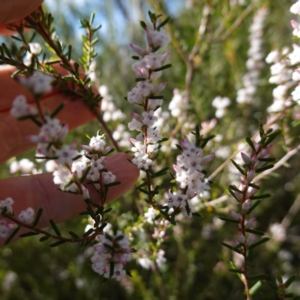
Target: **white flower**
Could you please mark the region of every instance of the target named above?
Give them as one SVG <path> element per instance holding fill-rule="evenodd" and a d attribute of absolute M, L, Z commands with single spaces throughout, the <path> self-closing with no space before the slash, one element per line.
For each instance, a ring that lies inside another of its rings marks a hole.
<path fill-rule="evenodd" d="M 30 52 L 35 55 L 37 55 L 41 52 L 42 48 L 40 44 L 38 43 L 29 43 Z"/>
<path fill-rule="evenodd" d="M 297 103 L 300 99 L 300 87 L 299 84 L 291 94 L 293 98 L 293 100 L 297 101 Z"/>
<path fill-rule="evenodd" d="M 142 127 L 143 124 L 140 122 L 135 118 L 134 117 L 130 123 L 128 123 L 128 128 L 131 130 L 135 130 L 140 131 Z"/>
<path fill-rule="evenodd" d="M 148 143 L 156 143 L 162 139 L 162 137 L 158 130 L 157 129 L 149 128 L 148 126 L 147 130 L 147 134 L 146 141 Z"/>
<path fill-rule="evenodd" d="M 152 164 L 152 160 L 149 158 L 148 154 L 136 152 L 135 155 L 135 156 L 131 161 L 132 163 L 136 165 L 139 169 L 148 170 L 149 166 L 153 165 Z"/>
<path fill-rule="evenodd" d="M 51 92 L 52 88 L 51 82 L 52 83 L 54 79 L 52 76 L 42 73 L 44 72 L 39 71 L 35 71 L 32 75 L 33 76 L 25 77 L 23 76 L 18 79 L 21 85 L 22 85 L 26 88 L 31 91 L 35 94 L 40 94 L 47 93 Z"/>
<path fill-rule="evenodd" d="M 10 164 L 10 173 L 13 174 L 17 172 L 20 172 L 24 174 L 28 174 L 32 172 L 34 168 L 34 163 L 29 160 L 29 159 L 24 158 L 19 161 L 15 161 Z"/>
<path fill-rule="evenodd" d="M 293 49 L 294 49 L 292 53 L 288 56 L 290 60 L 290 63 L 293 65 L 298 64 L 300 61 L 300 47 L 298 45 L 294 44 L 293 45 Z"/>
<path fill-rule="evenodd" d="M 154 115 L 154 111 L 152 110 L 148 111 L 144 111 L 142 114 L 142 118 L 143 124 L 149 126 L 147 127 L 153 126 L 155 122 L 156 122 L 158 118 L 155 116 Z"/>
<path fill-rule="evenodd" d="M 37 109 L 31 105 L 27 104 L 26 99 L 27 98 L 23 95 L 18 95 L 14 100 L 12 104 L 12 109 L 11 107 L 10 113 L 13 117 L 18 118 L 28 116 L 37 115 Z"/>
<path fill-rule="evenodd" d="M 290 11 L 290 12 L 294 14 L 299 14 L 300 16 L 300 1 L 299 1 L 295 3 L 291 6 Z"/>
<path fill-rule="evenodd" d="M 109 184 L 114 182 L 116 178 L 116 177 L 113 173 L 109 171 L 110 172 L 105 172 L 101 173 L 103 174 L 103 183 L 105 184 Z"/>
<path fill-rule="evenodd" d="M 0 222 L 0 238 L 7 238 L 12 232 L 13 231 L 17 228 L 17 224 L 13 223 L 9 223 L 6 219 L 2 219 L 1 217 Z"/>
<path fill-rule="evenodd" d="M 59 164 L 66 164 L 70 166 L 72 165 L 73 160 L 78 154 L 77 150 L 75 150 L 76 146 L 76 144 L 71 144 L 73 145 L 63 145 L 62 149 L 57 149 L 55 152 L 55 156 L 57 156 L 56 162 Z"/>
<path fill-rule="evenodd" d="M 280 52 L 277 50 L 273 50 L 275 51 L 270 52 L 266 58 L 267 59 L 265 59 L 268 64 L 269 62 L 269 64 L 278 62 L 280 58 Z"/>
<path fill-rule="evenodd" d="M 164 29 L 160 29 L 160 31 L 153 31 L 148 28 L 145 29 L 148 43 L 148 45 L 150 48 L 165 47 L 171 40 L 170 36 L 168 35 Z"/>
<path fill-rule="evenodd" d="M 99 244 L 94 245 L 95 252 L 91 258 L 93 270 L 106 278 L 112 277 L 118 280 L 126 273 L 124 266 L 131 258 L 131 253 L 132 251 L 129 247 L 129 241 L 127 236 L 123 234 L 119 231 L 115 234 L 110 231 L 105 230 L 105 235 L 98 236 Z M 111 271 L 113 272 L 111 277 Z M 113 267 L 113 270 L 110 269 Z"/>
<path fill-rule="evenodd" d="M 25 210 L 21 211 L 19 215 L 18 216 L 18 220 L 19 220 L 24 223 L 27 224 L 32 224 L 34 220 L 34 212 L 33 208 L 29 207 Z"/>
<path fill-rule="evenodd" d="M 1 200 L 0 203 L 0 213 L 2 213 L 4 209 L 5 207 L 8 214 L 12 214 L 13 213 L 13 209 L 12 205 L 14 204 L 14 200 L 11 198 L 9 197 L 4 200 Z"/>
<path fill-rule="evenodd" d="M 153 224 L 154 219 L 155 221 L 156 214 L 156 210 L 154 208 L 150 207 L 149 207 L 147 211 L 147 212 L 144 213 L 144 217 L 148 223 Z"/>
<path fill-rule="evenodd" d="M 71 181 L 72 177 L 72 175 L 69 170 L 65 167 L 60 165 L 57 170 L 53 172 L 53 176 L 54 176 L 53 180 L 55 184 L 60 185 L 61 190 L 62 189 Z"/>

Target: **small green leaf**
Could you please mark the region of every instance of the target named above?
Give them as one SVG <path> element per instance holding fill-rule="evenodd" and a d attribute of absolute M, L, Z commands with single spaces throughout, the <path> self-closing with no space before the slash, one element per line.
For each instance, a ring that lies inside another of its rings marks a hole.
<path fill-rule="evenodd" d="M 5 242 L 4 244 L 6 245 L 10 243 L 10 242 L 20 229 L 20 227 L 17 227 L 8 238 Z"/>
<path fill-rule="evenodd" d="M 246 229 L 247 232 L 252 233 L 257 235 L 261 235 L 261 236 L 265 235 L 265 233 L 261 231 L 253 229 L 248 228 L 250 229 Z"/>
<path fill-rule="evenodd" d="M 270 169 L 274 167 L 274 164 L 270 164 L 268 165 L 267 165 L 256 170 L 255 173 L 260 173 L 266 170 Z"/>
<path fill-rule="evenodd" d="M 200 213 L 196 212 L 192 212 L 192 214 L 194 217 L 198 217 L 202 218 L 202 215 Z"/>
<path fill-rule="evenodd" d="M 242 270 L 236 269 L 232 269 L 232 268 L 228 270 L 231 272 L 243 274 L 244 272 Z"/>
<path fill-rule="evenodd" d="M 55 223 L 51 218 L 49 221 L 51 225 L 57 236 L 61 236 L 61 234 Z"/>
<path fill-rule="evenodd" d="M 248 137 L 247 136 L 246 141 L 253 151 L 256 152 L 255 146 L 254 145 L 250 137 Z"/>
<path fill-rule="evenodd" d="M 43 242 L 49 239 L 50 237 L 46 235 L 42 237 L 38 240 L 41 242 Z"/>
<path fill-rule="evenodd" d="M 62 240 L 60 241 L 59 241 L 49 245 L 51 247 L 56 247 L 61 245 L 65 243 L 66 242 Z"/>
<path fill-rule="evenodd" d="M 251 195 L 250 200 L 256 200 L 268 198 L 272 196 L 271 194 L 261 194 L 263 195 L 252 196 Z"/>
<path fill-rule="evenodd" d="M 38 235 L 40 234 L 37 232 L 28 232 L 20 235 L 19 235 L 21 238 L 26 237 Z"/>
<path fill-rule="evenodd" d="M 104 185 L 105 187 L 109 187 L 116 186 L 121 184 L 121 182 L 117 181 L 115 182 L 114 182 L 107 184 Z"/>
<path fill-rule="evenodd" d="M 231 160 L 234 165 L 242 175 L 245 175 L 245 172 L 240 165 L 239 165 L 233 160 Z"/>
<path fill-rule="evenodd" d="M 295 277 L 297 276 L 293 275 L 287 279 L 284 284 L 285 288 L 288 288 L 292 282 L 297 278 Z"/>
<path fill-rule="evenodd" d="M 250 295 L 254 295 L 262 286 L 262 280 L 261 282 L 260 280 L 256 282 L 255 285 L 253 285 L 249 291 L 250 293 Z"/>
<path fill-rule="evenodd" d="M 140 23 L 141 27 L 145 30 L 147 27 L 146 23 L 144 21 L 140 21 Z"/>
<path fill-rule="evenodd" d="M 158 72 L 172 67 L 172 64 L 165 64 L 167 65 L 163 65 L 162 67 L 154 69 L 153 72 Z"/>
<path fill-rule="evenodd" d="M 248 215 L 249 214 L 262 202 L 260 201 L 256 201 L 256 203 L 255 201 L 253 205 L 252 205 L 248 211 Z"/>
<path fill-rule="evenodd" d="M 218 218 L 226 222 L 237 223 L 239 223 L 239 221 L 232 219 L 224 217 L 219 216 Z"/>
<path fill-rule="evenodd" d="M 88 174 L 92 167 L 92 165 L 91 165 L 87 167 L 82 176 L 80 179 L 80 181 L 82 184 L 85 180 Z"/>
<path fill-rule="evenodd" d="M 51 115 L 51 119 L 53 119 L 64 107 L 65 106 L 64 103 L 61 103 L 54 111 Z"/>
<path fill-rule="evenodd" d="M 129 270 L 125 269 L 124 269 L 126 273 L 127 276 L 132 277 L 133 277 Z"/>
<path fill-rule="evenodd" d="M 167 17 L 164 21 L 160 23 L 160 24 L 157 28 L 158 30 L 164 26 L 170 21 L 170 17 Z"/>
<path fill-rule="evenodd" d="M 261 274 L 258 274 L 247 276 L 248 279 L 255 279 L 260 280 L 258 279 L 263 279 L 267 276 L 263 273 L 259 273 Z"/>
<path fill-rule="evenodd" d="M 79 237 L 77 234 L 72 231 L 69 231 L 69 233 L 74 239 L 78 239 Z"/>
<path fill-rule="evenodd" d="M 265 237 L 249 246 L 249 249 L 251 249 L 263 243 L 267 242 L 270 238 Z"/>

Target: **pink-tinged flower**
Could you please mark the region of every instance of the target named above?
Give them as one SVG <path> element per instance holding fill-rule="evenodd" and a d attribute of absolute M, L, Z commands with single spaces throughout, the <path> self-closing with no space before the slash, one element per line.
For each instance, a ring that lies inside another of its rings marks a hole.
<path fill-rule="evenodd" d="M 150 166 L 151 166 L 153 161 L 149 158 L 148 154 L 136 152 L 135 155 L 135 157 L 130 161 L 134 164 L 140 169 L 144 170 L 148 170 Z"/>
<path fill-rule="evenodd" d="M 251 203 L 250 199 L 247 199 L 247 201 L 246 199 L 242 205 L 242 210 L 246 212 L 250 209 L 251 205 Z"/>
<path fill-rule="evenodd" d="M 25 210 L 21 211 L 19 215 L 18 216 L 18 220 L 19 220 L 24 223 L 27 224 L 32 224 L 34 220 L 34 212 L 33 208 L 29 207 Z"/>
<path fill-rule="evenodd" d="M 38 112 L 36 108 L 31 105 L 27 104 L 26 99 L 27 98 L 23 95 L 18 95 L 14 100 L 12 104 L 12 109 L 11 107 L 10 113 L 13 117 L 18 118 L 24 117 L 27 116 L 33 116 L 37 115 Z"/>
<path fill-rule="evenodd" d="M 255 239 L 255 235 L 254 234 L 250 234 L 247 240 L 247 244 L 248 246 L 252 245 Z"/>
<path fill-rule="evenodd" d="M 160 29 L 160 31 L 152 31 L 147 27 L 145 28 L 146 34 L 146 36 L 149 48 L 155 49 L 156 48 L 161 47 L 161 48 L 166 46 L 171 40 L 169 35 L 168 35 L 164 29 Z"/>
<path fill-rule="evenodd" d="M 167 84 L 167 82 L 163 82 L 165 83 L 162 83 L 157 86 L 153 89 L 153 95 L 155 95 L 162 91 L 166 86 Z"/>
<path fill-rule="evenodd" d="M 140 122 L 135 118 L 133 118 L 131 122 L 128 123 L 128 127 L 130 130 L 134 130 L 141 131 L 143 125 L 144 124 Z"/>
<path fill-rule="evenodd" d="M 255 218 L 251 218 L 246 224 L 245 227 L 246 228 L 248 229 L 252 227 L 256 220 Z"/>
<path fill-rule="evenodd" d="M 245 154 L 246 153 L 241 152 L 241 156 L 245 164 L 251 164 L 251 158 Z"/>
<path fill-rule="evenodd" d="M 81 185 L 82 195 L 83 199 L 86 200 L 90 199 L 90 197 L 88 189 L 83 185 Z"/>
<path fill-rule="evenodd" d="M 231 210 L 229 210 L 229 213 L 231 217 L 235 220 L 239 221 L 241 219 L 241 215 Z"/>
<path fill-rule="evenodd" d="M 52 83 L 55 79 L 53 77 L 40 71 L 35 71 L 32 76 L 27 77 L 23 76 L 19 76 L 18 79 L 21 85 L 22 85 L 33 93 L 36 94 L 42 94 L 51 92 L 52 88 Z"/>
<path fill-rule="evenodd" d="M 5 207 L 6 209 L 6 213 L 11 214 L 13 213 L 13 207 L 12 207 L 14 203 L 14 200 L 11 198 L 9 197 L 4 200 L 1 200 L 0 203 L 0 215 L 3 211 Z"/>
<path fill-rule="evenodd" d="M 18 225 L 14 223 L 10 223 L 5 219 L 0 218 L 0 238 L 6 238 L 16 229 Z"/>
<path fill-rule="evenodd" d="M 291 24 L 294 29 L 293 31 L 293 35 L 299 37 L 300 37 L 300 24 L 294 20 L 291 20 Z"/>
<path fill-rule="evenodd" d="M 130 43 L 130 47 L 138 54 L 141 56 L 143 56 L 148 53 L 143 49 L 136 45 L 132 43 Z"/>
<path fill-rule="evenodd" d="M 245 237 L 242 232 L 238 232 L 238 234 L 237 238 L 238 242 L 242 244 L 245 243 L 246 240 Z"/>
<path fill-rule="evenodd" d="M 56 162 L 59 164 L 65 164 L 71 166 L 74 158 L 78 155 L 78 153 L 76 149 L 76 143 L 74 143 L 69 146 L 70 145 L 63 145 L 62 149 L 57 149 L 55 152 L 55 156 L 57 157 Z"/>

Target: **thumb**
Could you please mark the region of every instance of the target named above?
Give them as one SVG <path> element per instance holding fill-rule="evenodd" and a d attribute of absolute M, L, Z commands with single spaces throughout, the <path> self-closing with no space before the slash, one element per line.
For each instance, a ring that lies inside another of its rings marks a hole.
<path fill-rule="evenodd" d="M 0 24 L 5 24 L 15 22 L 21 20 L 35 10 L 43 1 L 44 0 L 3 0 L 2 2 L 1 0 L 0 19 Z"/>

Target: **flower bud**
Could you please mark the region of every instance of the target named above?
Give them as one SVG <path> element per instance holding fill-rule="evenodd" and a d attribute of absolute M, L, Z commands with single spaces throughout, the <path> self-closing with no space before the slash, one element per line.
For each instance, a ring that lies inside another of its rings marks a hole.
<path fill-rule="evenodd" d="M 239 221 L 240 219 L 240 214 L 237 213 L 231 210 L 229 210 L 229 213 L 231 217 L 235 220 Z"/>
<path fill-rule="evenodd" d="M 248 172 L 247 176 L 247 180 L 249 184 L 253 179 L 255 175 L 255 169 L 253 168 Z"/>
<path fill-rule="evenodd" d="M 251 160 L 250 157 L 245 154 L 246 153 L 241 152 L 241 156 L 245 164 L 251 164 Z"/>
<path fill-rule="evenodd" d="M 245 237 L 242 232 L 238 232 L 238 237 L 237 238 L 238 242 L 243 243 L 241 244 L 245 243 L 246 240 Z"/>
<path fill-rule="evenodd" d="M 246 223 L 245 227 L 246 229 L 251 228 L 256 220 L 257 219 L 253 218 L 251 219 Z"/>
<path fill-rule="evenodd" d="M 247 240 L 247 244 L 249 245 L 253 244 L 255 238 L 254 234 L 250 234 Z"/>
<path fill-rule="evenodd" d="M 251 203 L 250 199 L 247 199 L 247 201 L 246 199 L 242 205 L 242 210 L 246 212 L 250 209 L 251 205 Z"/>

